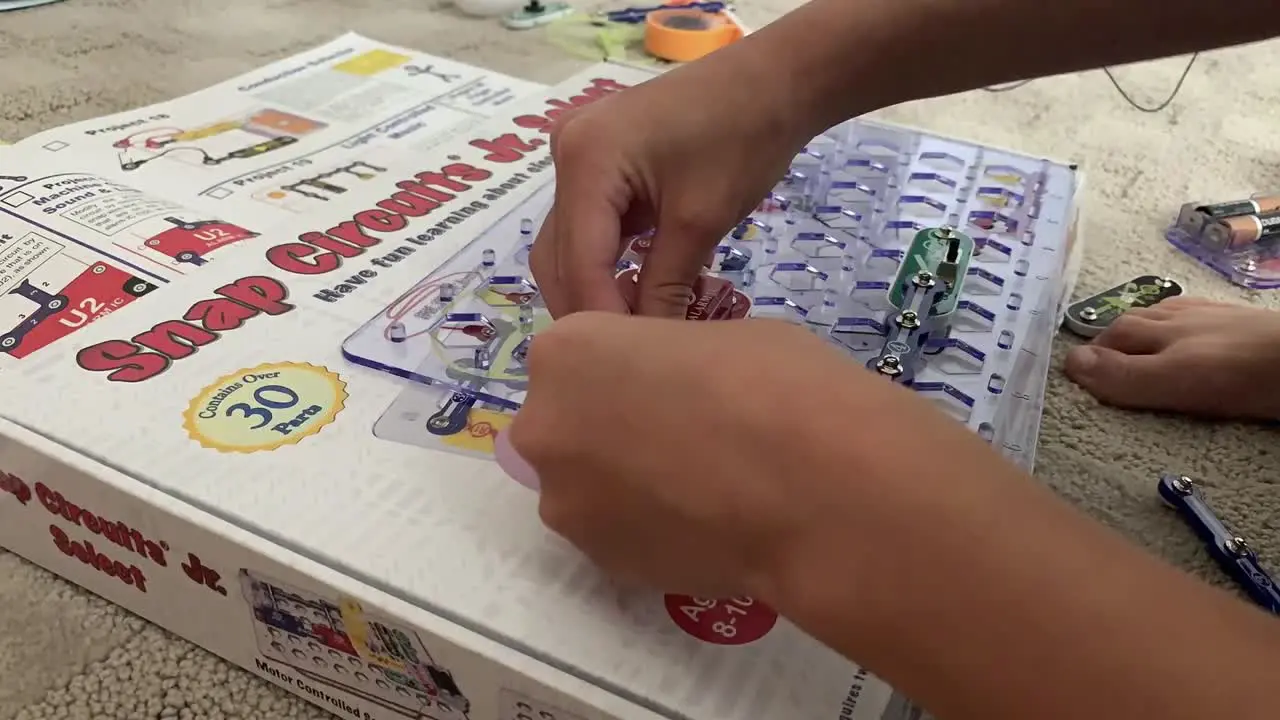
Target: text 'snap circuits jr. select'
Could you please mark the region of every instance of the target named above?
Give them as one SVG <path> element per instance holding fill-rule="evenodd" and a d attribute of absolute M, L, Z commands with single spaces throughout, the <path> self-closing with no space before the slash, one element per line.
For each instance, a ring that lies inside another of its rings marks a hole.
<path fill-rule="evenodd" d="M 864 121 L 850 121 L 814 139 L 797 157 L 771 194 L 721 242 L 690 300 L 688 319 L 776 318 L 811 328 L 888 381 L 907 384 L 1027 467 L 1033 462 L 1051 339 L 1070 283 L 1077 180 L 1075 167 Z M 344 341 L 344 354 L 355 362 L 414 380 L 374 428 L 385 439 L 475 453 L 484 445 L 459 441 L 500 431 L 523 400 L 528 378 L 524 357 L 532 337 L 551 322 L 528 265 L 529 250 L 554 193 L 551 182 L 493 226 L 432 275 L 421 282 Z M 628 291 L 642 268 L 651 236 L 632 237 L 617 267 L 617 281 Z"/>

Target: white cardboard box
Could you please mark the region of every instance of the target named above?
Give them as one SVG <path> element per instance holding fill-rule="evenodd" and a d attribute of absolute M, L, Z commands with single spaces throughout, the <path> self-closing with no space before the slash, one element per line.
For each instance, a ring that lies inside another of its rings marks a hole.
<path fill-rule="evenodd" d="M 726 618 L 724 609 L 700 610 L 688 600 L 621 591 L 540 525 L 534 494 L 508 479 L 491 461 L 381 440 L 370 429 L 405 387 L 398 378 L 348 362 L 339 348 L 344 338 L 551 178 L 544 127 L 558 107 L 587 101 L 650 76 L 619 65 L 601 65 L 522 102 L 474 131 L 474 138 L 401 163 L 355 192 L 368 210 L 352 215 L 357 200 L 311 216 L 309 228 L 270 234 L 227 250 L 199 273 L 95 323 L 0 376 L 0 545 L 345 718 L 455 720 L 571 720 L 675 718 L 694 720 L 824 719 L 906 717 L 916 713 L 875 679 L 755 603 L 748 610 L 760 637 L 745 645 L 707 643 L 681 628 L 696 615 L 703 630 Z M 431 181 L 441 170 L 468 186 L 417 218 L 376 208 L 406 183 Z M 264 415 L 264 403 L 295 404 L 284 419 Z M 254 431 L 243 423 L 254 416 L 269 419 Z"/>

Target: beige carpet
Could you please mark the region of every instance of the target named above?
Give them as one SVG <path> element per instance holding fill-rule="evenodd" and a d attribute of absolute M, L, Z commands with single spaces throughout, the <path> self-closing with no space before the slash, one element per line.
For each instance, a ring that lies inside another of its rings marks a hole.
<path fill-rule="evenodd" d="M 1099 72 L 1046 80 L 1008 94 L 976 93 L 890 110 L 887 117 L 991 143 L 1080 161 L 1087 172 L 1088 251 L 1081 289 L 1098 289 L 1140 273 L 1163 272 L 1182 278 L 1193 293 L 1226 298 L 1245 297 L 1165 246 L 1158 232 L 1184 198 L 1228 199 L 1259 190 L 1280 190 L 1280 98 L 1275 96 L 1274 68 L 1280 65 L 1280 43 L 1211 54 L 1196 65 L 1178 101 L 1165 113 L 1147 116 L 1128 107 Z M 14 139 L 63 122 L 118 111 L 190 91 L 351 30 L 548 83 L 583 64 L 547 45 L 537 33 L 512 33 L 488 22 L 465 19 L 431 0 L 70 0 L 49 7 L 0 15 L 0 137 Z M 113 718 L 268 719 L 330 716 L 15 558 L 0 551 L 0 718 Z M 1123 413 L 1098 407 L 1058 375 L 1055 367 L 1040 453 L 1039 476 L 1094 515 L 1127 531 L 1139 542 L 1217 583 L 1222 579 L 1190 536 L 1154 499 L 1154 472 L 1168 468 L 1203 476 L 1226 519 L 1254 540 L 1271 566 L 1280 569 L 1280 448 L 1272 431 Z M 1184 63 L 1171 61 L 1119 69 L 1118 76 L 1146 102 L 1165 95 Z M 742 15 L 755 24 L 796 4 L 796 0 L 748 0 Z M 1280 293 L 1255 300 L 1280 305 Z"/>

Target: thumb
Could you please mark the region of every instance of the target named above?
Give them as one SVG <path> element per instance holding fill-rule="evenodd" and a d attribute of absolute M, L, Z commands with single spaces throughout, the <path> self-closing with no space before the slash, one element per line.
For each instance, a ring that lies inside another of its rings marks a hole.
<path fill-rule="evenodd" d="M 663 317 L 684 318 L 691 300 L 694 284 L 700 275 L 708 256 L 708 247 L 713 245 L 717 237 L 714 231 L 708 233 L 698 228 L 671 222 L 664 223 L 660 218 L 651 246 L 639 273 L 637 310 L 640 315 Z"/>
<path fill-rule="evenodd" d="M 520 454 L 512 440 L 512 434 L 509 427 L 508 430 L 500 432 L 494 440 L 494 456 L 499 467 L 511 478 L 517 482 L 535 491 L 540 490 L 540 482 L 536 469 Z M 517 427 L 514 423 L 511 427 Z"/>
<path fill-rule="evenodd" d="M 1169 380 L 1168 354 L 1132 355 L 1098 345 L 1087 345 L 1072 349 L 1067 355 L 1064 369 L 1070 379 L 1104 404 L 1127 408 L 1161 409 L 1168 406 L 1175 386 Z"/>

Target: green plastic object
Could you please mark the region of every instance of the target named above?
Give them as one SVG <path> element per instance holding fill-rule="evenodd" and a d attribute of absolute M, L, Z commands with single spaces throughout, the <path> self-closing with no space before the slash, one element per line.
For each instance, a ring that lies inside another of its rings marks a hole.
<path fill-rule="evenodd" d="M 889 290 L 889 303 L 901 311 L 905 306 L 905 288 L 918 273 L 929 273 L 938 281 L 947 283 L 947 289 L 933 306 L 932 315 L 937 316 L 949 315 L 956 310 L 968 268 L 975 246 L 973 239 L 965 234 L 948 227 L 924 229 L 916 234 L 907 250 L 897 274 Z"/>
<path fill-rule="evenodd" d="M 573 9 L 569 4 L 561 2 L 544 3 L 539 0 L 531 0 L 528 4 L 521 9 L 511 13 L 504 17 L 502 22 L 507 28 L 515 30 L 528 29 L 548 24 L 573 14 Z"/>
<path fill-rule="evenodd" d="M 549 24 L 545 30 L 548 41 L 566 53 L 592 61 L 621 61 L 637 64 L 658 62 L 643 52 L 643 25 L 631 23 L 617 23 L 600 20 L 586 13 L 577 13 Z"/>

